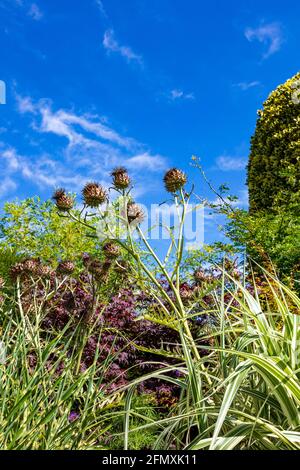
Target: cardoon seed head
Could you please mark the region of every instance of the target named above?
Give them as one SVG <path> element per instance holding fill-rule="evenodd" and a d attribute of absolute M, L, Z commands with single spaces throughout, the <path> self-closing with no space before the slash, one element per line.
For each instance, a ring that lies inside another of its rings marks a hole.
<path fill-rule="evenodd" d="M 137 225 L 142 223 L 145 218 L 145 215 L 141 207 L 137 204 L 133 202 L 129 202 L 127 205 L 127 217 L 128 221 L 130 224 L 134 222 Z"/>
<path fill-rule="evenodd" d="M 91 182 L 86 184 L 82 191 L 84 202 L 88 207 L 90 207 L 94 208 L 99 206 L 106 202 L 108 200 L 108 196 L 107 192 L 102 186 L 95 182 Z"/>
<path fill-rule="evenodd" d="M 124 167 L 117 167 L 119 168 L 115 168 L 112 172 L 111 175 L 113 178 L 113 184 L 116 189 L 118 189 L 122 190 L 128 188 L 131 182 L 130 178 L 127 171 Z"/>
<path fill-rule="evenodd" d="M 120 254 L 120 248 L 117 244 L 109 242 L 110 243 L 105 244 L 103 248 L 103 250 L 107 258 L 113 259 L 118 257 Z"/>
<path fill-rule="evenodd" d="M 40 261 L 37 259 L 26 259 L 23 263 L 23 271 L 29 274 L 37 274 L 39 266 L 40 266 Z"/>
<path fill-rule="evenodd" d="M 101 261 L 94 259 L 95 260 L 91 260 L 88 265 L 88 269 L 91 274 L 96 275 L 101 274 L 102 269 L 102 265 Z"/>
<path fill-rule="evenodd" d="M 185 284 L 181 286 L 180 287 L 180 295 L 182 300 L 184 304 L 188 303 L 193 297 L 194 294 L 193 291 L 190 286 L 189 286 Z"/>
<path fill-rule="evenodd" d="M 99 281 L 106 283 L 108 279 L 110 274 L 110 270 L 112 265 L 112 260 L 110 259 L 106 259 L 102 265 L 102 269 L 100 274 L 96 276 L 96 280 Z"/>
<path fill-rule="evenodd" d="M 199 285 L 205 283 L 207 281 L 207 277 L 206 273 L 202 270 L 197 270 L 194 272 L 194 276 L 195 282 Z"/>
<path fill-rule="evenodd" d="M 60 262 L 57 268 L 57 272 L 60 274 L 67 274 L 65 275 L 71 274 L 74 272 L 75 268 L 75 266 L 73 262 L 68 260 Z"/>
<path fill-rule="evenodd" d="M 74 205 L 74 202 L 72 197 L 68 195 L 67 195 L 66 191 L 62 188 L 56 190 L 52 198 L 55 202 L 58 209 L 59 210 L 65 212 L 63 211 L 68 211 L 72 209 Z"/>
<path fill-rule="evenodd" d="M 164 182 L 166 190 L 171 193 L 175 193 L 179 190 L 183 188 L 187 181 L 187 177 L 186 177 L 185 173 L 178 169 L 174 168 L 173 168 L 168 171 L 167 172 L 164 177 Z"/>
<path fill-rule="evenodd" d="M 12 280 L 16 280 L 19 277 L 24 274 L 24 267 L 23 263 L 17 263 L 11 267 L 10 270 L 10 276 Z"/>
<path fill-rule="evenodd" d="M 37 271 L 39 276 L 42 277 L 46 278 L 51 276 L 52 272 L 52 268 L 46 265 L 42 265 L 42 263 L 38 268 L 38 270 Z"/>
<path fill-rule="evenodd" d="M 129 263 L 123 260 L 118 260 L 116 263 L 114 268 L 115 272 L 119 273 L 120 274 L 125 274 L 127 273 L 129 269 Z"/>

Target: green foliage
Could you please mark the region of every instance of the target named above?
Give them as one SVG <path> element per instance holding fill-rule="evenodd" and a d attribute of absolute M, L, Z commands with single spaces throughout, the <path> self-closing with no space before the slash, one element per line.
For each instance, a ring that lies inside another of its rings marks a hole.
<path fill-rule="evenodd" d="M 260 286 L 259 282 L 254 280 L 253 285 L 234 280 L 225 272 L 214 292 L 215 303 L 210 312 L 218 320 L 214 329 L 208 334 L 213 344 L 209 347 L 197 346 L 209 351 L 209 355 L 190 363 L 187 357 L 180 368 L 183 378 L 178 381 L 182 388 L 181 397 L 175 409 L 171 410 L 170 415 L 157 422 L 127 429 L 127 434 L 140 432 L 160 426 L 154 449 L 169 449 L 175 445 L 177 449 L 196 450 L 208 448 L 212 450 L 300 450 L 300 397 L 299 374 L 300 340 L 299 327 L 300 299 L 289 289 L 272 276 L 263 271 L 267 288 L 268 302 L 262 300 L 259 294 Z M 228 293 L 226 286 L 228 278 L 234 283 L 229 292 L 235 300 L 225 300 Z M 188 349 L 188 339 L 182 337 L 181 347 Z M 198 402 L 190 399 L 196 391 L 198 395 Z M 159 374 L 166 374 L 167 370 L 162 369 Z M 153 374 L 149 374 L 143 378 L 150 379 Z M 206 365 L 201 372 L 200 364 Z"/>
<path fill-rule="evenodd" d="M 43 261 L 55 266 L 59 259 L 69 259 L 76 260 L 84 252 L 95 253 L 97 249 L 97 240 L 87 236 L 85 226 L 80 226 L 73 221 L 60 215 L 51 201 L 42 202 L 38 196 L 21 201 L 6 203 L 4 207 L 4 213 L 0 220 L 0 249 L 24 257 L 39 257 Z"/>
<path fill-rule="evenodd" d="M 237 250 L 244 250 L 247 246 L 247 252 L 250 257 L 257 260 L 260 263 L 264 263 L 268 259 L 276 269 L 278 274 L 287 281 L 296 279 L 299 283 L 300 254 L 300 223 L 297 217 L 287 211 L 275 214 L 268 213 L 258 214 L 250 214 L 244 210 L 236 209 L 234 213 L 230 215 L 230 221 L 226 227 L 226 234 L 232 241 Z"/>
<path fill-rule="evenodd" d="M 248 169 L 248 181 L 250 200 L 250 208 L 251 212 L 287 210 L 299 215 L 300 211 L 300 108 L 300 101 L 297 96 L 300 91 L 300 72 L 284 84 L 279 86 L 269 97 L 264 104 L 263 109 L 258 112 L 259 116 L 255 133 L 252 139 L 251 151 Z"/>

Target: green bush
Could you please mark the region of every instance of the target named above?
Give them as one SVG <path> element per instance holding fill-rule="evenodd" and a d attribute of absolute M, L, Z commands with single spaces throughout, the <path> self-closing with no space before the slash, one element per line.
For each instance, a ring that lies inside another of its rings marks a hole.
<path fill-rule="evenodd" d="M 248 181 L 251 212 L 270 211 L 276 212 L 287 209 L 299 215 L 300 211 L 299 199 L 300 195 L 300 101 L 297 96 L 300 85 L 300 72 L 292 78 L 272 92 L 264 104 L 263 109 L 258 112 L 259 116 L 255 133 L 252 139 L 251 151 L 248 169 Z"/>
<path fill-rule="evenodd" d="M 5 266 L 13 264 L 10 262 L 17 258 L 32 257 L 40 258 L 44 262 L 56 267 L 57 263 L 60 259 L 69 259 L 76 260 L 82 252 L 96 253 L 97 249 L 97 240 L 91 238 L 87 236 L 84 226 L 79 226 L 73 221 L 62 216 L 57 211 L 54 204 L 50 201 L 43 202 L 38 196 L 21 201 L 6 203 L 4 207 L 4 212 L 0 220 L 0 249 L 5 258 L 1 256 L 0 271 L 3 275 L 6 271 Z M 75 214 L 80 212 L 75 209 Z"/>

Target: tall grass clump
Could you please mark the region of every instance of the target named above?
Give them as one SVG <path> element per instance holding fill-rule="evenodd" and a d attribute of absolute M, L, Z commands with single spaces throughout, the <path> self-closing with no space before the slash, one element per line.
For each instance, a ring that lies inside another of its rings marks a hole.
<path fill-rule="evenodd" d="M 125 450 L 129 445 L 129 438 L 131 433 L 156 427 L 157 431 L 156 449 L 258 449 L 300 449 L 300 423 L 299 406 L 300 394 L 299 371 L 300 334 L 299 327 L 300 300 L 294 292 L 282 284 L 278 278 L 256 265 L 253 273 L 249 263 L 241 269 L 225 261 L 219 266 L 214 266 L 210 276 L 202 269 L 195 273 L 195 282 L 186 283 L 183 278 L 184 226 L 193 192 L 185 189 L 187 178 L 183 172 L 174 168 L 166 173 L 164 180 L 165 187 L 173 201 L 177 211 L 179 223 L 177 238 L 168 226 L 171 241 L 165 259 L 160 259 L 141 227 L 144 216 L 142 209 L 133 200 L 130 190 L 131 181 L 125 169 L 114 173 L 114 188 L 119 194 L 123 209 L 118 215 L 127 236 L 121 239 L 116 237 L 106 219 L 108 210 L 102 208 L 108 197 L 108 193 L 95 183 L 88 185 L 83 191 L 86 214 L 82 217 L 75 217 L 71 209 L 67 211 L 67 216 L 77 220 L 97 236 L 97 227 L 88 222 L 89 207 L 101 222 L 101 234 L 107 243 L 117 244 L 121 252 L 129 255 L 133 261 L 129 275 L 137 286 L 153 299 L 153 304 L 143 316 L 152 322 L 168 326 L 178 333 L 178 343 L 171 348 L 165 344 L 153 351 L 158 355 L 172 359 L 169 364 L 134 379 L 120 388 L 126 395 L 123 436 Z M 132 400 L 139 385 L 155 378 L 176 385 L 179 391 L 179 398 L 171 409 L 169 414 L 138 427 L 132 426 L 132 421 L 136 415 Z M 121 186 L 115 177 L 121 173 L 123 178 Z M 200 331 L 194 327 L 198 324 L 205 325 Z"/>

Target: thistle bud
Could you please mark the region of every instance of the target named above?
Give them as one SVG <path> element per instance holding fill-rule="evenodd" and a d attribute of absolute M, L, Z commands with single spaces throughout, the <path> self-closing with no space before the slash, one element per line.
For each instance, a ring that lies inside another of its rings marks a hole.
<path fill-rule="evenodd" d="M 13 281 L 17 280 L 16 279 L 24 274 L 24 267 L 23 263 L 17 263 L 11 267 L 10 270 L 10 276 Z"/>
<path fill-rule="evenodd" d="M 40 264 L 40 261 L 37 259 L 25 259 L 27 260 L 23 261 L 23 270 L 28 274 L 32 275 L 37 274 Z"/>
<path fill-rule="evenodd" d="M 113 259 L 118 257 L 120 254 L 120 249 L 118 245 L 114 243 L 108 243 L 104 245 L 103 250 L 107 258 Z"/>
<path fill-rule="evenodd" d="M 106 202 L 108 199 L 107 191 L 100 185 L 97 183 L 92 183 L 87 183 L 83 189 L 82 192 L 84 203 L 89 207 L 94 208 L 99 206 Z"/>
<path fill-rule="evenodd" d="M 187 177 L 186 177 L 185 173 L 178 169 L 174 168 L 172 169 L 171 169 L 165 174 L 164 178 L 164 182 L 166 190 L 171 193 L 175 193 L 179 190 L 183 188 L 187 181 Z"/>
<path fill-rule="evenodd" d="M 90 261 L 87 267 L 88 267 L 89 272 L 94 275 L 98 275 L 101 273 L 102 269 L 102 264 L 99 260 L 93 259 L 95 260 L 90 260 Z"/>
<path fill-rule="evenodd" d="M 121 274 L 125 274 L 129 271 L 130 267 L 128 263 L 129 262 L 127 262 L 123 260 L 118 260 L 115 265 L 114 269 L 116 273 Z"/>
<path fill-rule="evenodd" d="M 130 178 L 126 169 L 122 167 L 117 167 L 119 168 L 114 169 L 111 175 L 113 178 L 113 184 L 116 189 L 124 190 L 125 189 L 129 187 L 131 182 Z"/>
<path fill-rule="evenodd" d="M 206 281 L 207 283 L 207 277 L 206 273 L 202 270 L 196 270 L 194 273 L 194 279 L 196 283 L 196 284 L 200 285 L 205 283 Z"/>
<path fill-rule="evenodd" d="M 71 210 L 73 208 L 74 204 L 73 198 L 71 196 L 67 195 L 64 189 L 60 188 L 61 189 L 56 190 L 52 198 L 55 201 L 57 209 L 63 212 Z"/>
<path fill-rule="evenodd" d="M 42 278 L 46 278 L 51 276 L 52 272 L 52 268 L 46 265 L 40 265 L 38 268 L 38 275 Z"/>
<path fill-rule="evenodd" d="M 57 268 L 57 272 L 60 274 L 63 274 L 68 275 L 73 273 L 75 269 L 75 266 L 73 262 L 71 261 L 64 261 L 60 262 Z"/>
<path fill-rule="evenodd" d="M 137 225 L 142 223 L 145 218 L 145 215 L 141 207 L 137 204 L 133 202 L 131 202 L 127 204 L 127 217 L 128 221 L 130 224 L 134 222 Z"/>
<path fill-rule="evenodd" d="M 180 286 L 180 294 L 183 304 L 187 304 L 188 302 L 192 300 L 194 294 L 192 288 L 186 284 L 182 284 L 184 285 Z"/>

